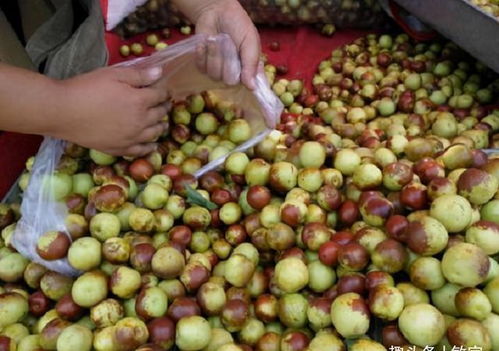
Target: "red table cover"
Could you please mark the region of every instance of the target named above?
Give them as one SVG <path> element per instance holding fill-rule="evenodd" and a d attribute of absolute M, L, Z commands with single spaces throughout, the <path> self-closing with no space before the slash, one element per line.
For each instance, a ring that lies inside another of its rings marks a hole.
<path fill-rule="evenodd" d="M 354 30 L 345 30 L 337 33 L 331 37 L 322 36 L 317 29 L 307 26 L 299 27 L 259 27 L 263 52 L 267 55 L 269 62 L 275 65 L 286 65 L 288 69 L 288 74 L 282 77 L 288 78 L 305 79 L 309 84 L 319 62 L 329 56 L 332 50 L 357 38 L 367 33 L 366 31 Z M 0 200 L 4 196 L 23 170 L 26 159 L 35 154 L 42 138 L 37 136 L 24 135 L 13 133 L 1 133 L 0 138 L 0 187 Z M 105 35 L 109 54 L 109 65 L 125 60 L 119 53 L 119 47 L 125 43 L 142 42 L 145 49 L 145 54 L 153 53 L 153 49 L 145 44 L 145 35 L 140 35 L 127 40 L 123 40 L 115 34 L 108 31 Z M 169 45 L 186 37 L 174 29 L 171 38 L 165 40 Z M 274 41 L 280 42 L 280 51 L 269 51 L 269 44 Z M 104 17 L 106 19 L 107 7 L 107 0 L 101 0 Z M 132 55 L 125 59 L 132 59 Z"/>
<path fill-rule="evenodd" d="M 359 37 L 368 33 L 367 31 L 357 30 L 343 30 L 335 34 L 331 37 L 326 37 L 320 34 L 318 30 L 310 26 L 288 27 L 266 27 L 260 26 L 259 30 L 263 52 L 267 55 L 270 63 L 276 65 L 286 65 L 288 68 L 288 73 L 283 78 L 305 79 L 310 82 L 320 62 L 330 55 L 332 50 L 340 46 L 350 42 Z M 120 37 L 113 33 L 106 33 L 106 40 L 109 51 L 109 64 L 113 64 L 134 58 L 131 56 L 125 58 L 120 55 L 119 50 L 120 46 L 124 44 L 130 44 L 136 42 L 142 43 L 146 55 L 155 52 L 153 48 L 146 45 L 145 40 L 146 35 L 142 34 L 126 40 L 121 40 Z M 177 30 L 173 30 L 171 38 L 162 41 L 171 44 L 183 39 L 185 35 L 180 34 Z M 277 41 L 280 45 L 280 51 L 272 51 L 269 49 L 270 43 Z M 159 32 L 158 35 L 161 39 Z"/>
<path fill-rule="evenodd" d="M 0 201 L 6 194 L 23 170 L 27 159 L 36 153 L 42 138 L 42 137 L 37 136 L 5 132 L 0 134 Z"/>

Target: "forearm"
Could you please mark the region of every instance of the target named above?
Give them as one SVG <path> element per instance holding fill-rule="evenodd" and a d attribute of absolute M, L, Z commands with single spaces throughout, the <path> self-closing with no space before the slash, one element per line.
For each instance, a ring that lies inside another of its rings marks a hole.
<path fill-rule="evenodd" d="M 37 73 L 0 63 L 0 130 L 34 134 L 50 134 L 58 115 L 61 113 L 60 104 L 63 99 L 58 88 L 58 82 L 47 77 Z"/>

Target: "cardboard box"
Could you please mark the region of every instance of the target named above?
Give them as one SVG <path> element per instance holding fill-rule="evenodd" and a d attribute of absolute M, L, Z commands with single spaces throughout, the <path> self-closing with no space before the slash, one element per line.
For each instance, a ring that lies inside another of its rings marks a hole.
<path fill-rule="evenodd" d="M 416 16 L 475 57 L 495 71 L 499 73 L 499 20 L 492 16 L 482 11 L 479 8 L 464 0 L 394 0 L 401 6 Z"/>

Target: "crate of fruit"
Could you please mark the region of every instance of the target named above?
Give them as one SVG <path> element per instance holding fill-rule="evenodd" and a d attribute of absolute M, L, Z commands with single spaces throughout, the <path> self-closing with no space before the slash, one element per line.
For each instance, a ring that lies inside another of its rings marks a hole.
<path fill-rule="evenodd" d="M 497 2 L 493 0 L 478 1 L 474 0 L 451 0 L 433 1 L 423 0 L 419 1 L 403 0 L 395 0 L 396 2 L 447 37 L 465 49 L 485 64 L 499 72 L 499 65 L 497 59 L 499 56 L 499 47 L 497 44 L 497 34 L 499 31 L 499 15 Z"/>
<path fill-rule="evenodd" d="M 378 28 L 386 24 L 387 16 L 378 2 L 374 0 L 329 0 L 325 1 L 307 0 L 286 1 L 248 0 L 241 0 L 240 2 L 255 23 L 275 26 L 282 25 L 317 24 L 327 24 L 334 25 L 340 28 Z M 108 0 L 107 15 L 107 30 L 114 30 L 122 36 L 126 37 L 161 28 L 182 25 L 188 25 L 189 21 L 183 17 L 169 0 L 143 0 L 138 2 L 141 6 L 136 7 L 126 3 L 114 0 Z"/>
<path fill-rule="evenodd" d="M 28 163 L 18 185 L 27 200 L 38 202 L 38 219 L 59 208 L 62 221 L 41 231 L 22 231 L 39 258 L 30 261 L 14 249 L 17 228 L 22 222 L 19 203 L 0 205 L 0 348 L 24 350 L 139 351 L 174 350 L 249 351 L 253 350 L 354 351 L 482 349 L 499 350 L 499 155 L 499 110 L 493 107 L 499 95 L 498 76 L 448 41 L 416 42 L 404 34 L 368 34 L 341 46 L 329 48 L 308 83 L 296 78 L 297 71 L 281 72 L 270 60 L 265 66 L 266 80 L 285 108 L 276 126 L 248 149 L 237 149 L 254 136 L 252 125 L 243 118 L 238 101 L 227 101 L 205 89 L 178 97 L 166 119 L 170 126 L 158 141 L 158 150 L 140 158 L 118 157 L 57 140 L 59 155 L 46 163 L 47 145 Z M 73 277 L 44 267 L 59 260 L 70 266 Z M 208 172 L 199 172 L 222 155 L 225 159 Z M 42 168 L 53 170 L 40 178 Z M 27 222 L 35 217 L 24 211 Z M 14 203 L 23 198 L 13 193 Z"/>

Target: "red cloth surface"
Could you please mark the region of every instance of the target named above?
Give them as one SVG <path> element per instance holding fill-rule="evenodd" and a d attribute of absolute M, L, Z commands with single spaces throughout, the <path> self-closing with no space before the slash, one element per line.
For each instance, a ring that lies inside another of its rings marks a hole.
<path fill-rule="evenodd" d="M 370 32 L 359 30 L 343 30 L 334 34 L 332 37 L 326 37 L 320 34 L 317 29 L 307 26 L 300 26 L 298 27 L 259 27 L 260 34 L 263 52 L 267 55 L 270 63 L 276 65 L 286 65 L 288 68 L 288 72 L 283 78 L 289 78 L 304 79 L 310 81 L 314 74 L 319 63 L 330 55 L 332 50 Z M 149 46 L 145 43 L 146 34 L 138 35 L 127 40 L 123 40 L 114 33 L 106 33 L 106 42 L 108 43 L 109 55 L 109 64 L 113 64 L 135 58 L 135 56 L 131 55 L 125 58 L 120 55 L 119 50 L 120 46 L 124 44 L 129 44 L 140 42 L 144 49 L 144 56 L 153 53 L 155 49 Z M 172 36 L 168 39 L 161 39 L 160 33 L 158 32 L 159 39 L 169 44 L 172 44 L 187 37 L 176 30 L 172 30 Z M 272 51 L 268 48 L 273 41 L 279 42 L 280 46 L 280 51 Z"/>
<path fill-rule="evenodd" d="M 0 135 L 0 200 L 4 197 L 17 178 L 22 172 L 24 168 L 26 160 L 37 152 L 42 137 L 36 136 L 5 132 Z"/>
<path fill-rule="evenodd" d="M 263 50 L 272 65 L 286 65 L 289 71 L 283 78 L 289 78 L 304 79 L 309 83 L 320 61 L 329 56 L 332 50 L 368 33 L 366 31 L 352 30 L 346 30 L 338 32 L 331 37 L 322 36 L 316 29 L 306 26 L 301 27 L 281 27 L 277 28 L 263 27 L 259 28 Z M 42 138 L 34 136 L 11 133 L 2 133 L 0 137 L 0 187 L 0 199 L 2 198 L 21 173 L 27 158 L 35 154 Z M 124 41 L 113 33 L 106 33 L 106 40 L 109 52 L 109 65 L 135 57 L 132 55 L 124 59 L 119 53 L 120 46 L 127 43 L 142 42 L 144 49 L 144 56 L 151 53 L 155 50 L 145 44 L 145 35 L 139 35 Z M 187 37 L 173 29 L 171 38 L 163 41 L 172 44 Z M 274 52 L 269 49 L 269 44 L 274 41 L 280 42 L 280 50 Z M 100 0 L 105 18 L 107 11 L 107 0 Z"/>

